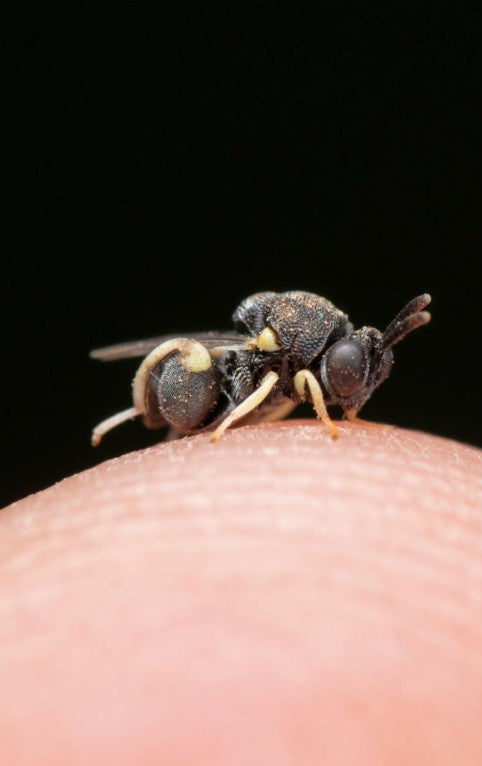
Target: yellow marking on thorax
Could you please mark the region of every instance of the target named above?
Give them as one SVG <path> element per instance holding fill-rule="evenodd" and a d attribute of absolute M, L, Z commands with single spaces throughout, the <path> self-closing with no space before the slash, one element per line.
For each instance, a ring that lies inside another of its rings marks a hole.
<path fill-rule="evenodd" d="M 265 327 L 256 339 L 256 344 L 258 348 L 262 351 L 267 352 L 271 352 L 280 350 L 280 346 L 277 341 L 278 341 L 277 337 L 274 331 L 270 327 Z"/>

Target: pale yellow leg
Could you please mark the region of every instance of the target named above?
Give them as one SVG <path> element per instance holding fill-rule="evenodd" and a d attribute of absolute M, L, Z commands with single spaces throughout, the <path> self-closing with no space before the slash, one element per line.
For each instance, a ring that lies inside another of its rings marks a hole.
<path fill-rule="evenodd" d="M 294 377 L 294 383 L 295 389 L 301 398 L 305 400 L 305 387 L 307 386 L 311 395 L 313 405 L 318 418 L 326 425 L 332 438 L 337 438 L 338 434 L 336 426 L 329 417 L 324 400 L 322 391 L 320 385 L 311 371 L 307 370 L 299 370 Z"/>
<path fill-rule="evenodd" d="M 260 418 L 260 422 L 265 423 L 275 422 L 283 419 L 287 417 L 293 410 L 297 405 L 289 401 L 288 401 L 268 413 L 264 416 Z"/>
<path fill-rule="evenodd" d="M 134 418 L 140 414 L 139 410 L 135 407 L 131 407 L 108 418 L 96 426 L 93 430 L 91 439 L 91 443 L 94 447 L 98 446 L 105 434 L 118 425 L 130 419 Z"/>
<path fill-rule="evenodd" d="M 279 378 L 277 373 L 270 371 L 263 379 L 259 387 L 232 411 L 221 423 L 212 434 L 211 438 L 211 442 L 216 442 L 224 432 L 228 428 L 235 422 L 248 414 L 262 403 L 269 394 L 277 382 Z"/>

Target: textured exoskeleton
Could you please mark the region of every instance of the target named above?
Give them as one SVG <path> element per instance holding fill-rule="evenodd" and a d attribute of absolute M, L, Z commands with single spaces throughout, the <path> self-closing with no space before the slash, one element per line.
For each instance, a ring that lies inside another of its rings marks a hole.
<path fill-rule="evenodd" d="M 301 291 L 291 291 L 283 293 L 265 292 L 256 294 L 244 300 L 233 314 L 234 332 L 194 334 L 177 338 L 170 336 L 117 345 L 92 352 L 93 357 L 104 361 L 145 355 L 133 381 L 133 406 L 99 424 L 93 432 L 92 442 L 96 446 L 107 431 L 128 419 L 141 415 L 146 426 L 153 428 L 169 425 L 174 435 L 213 430 L 212 441 L 216 440 L 233 423 L 280 419 L 301 401 L 312 402 L 317 415 L 327 426 L 332 436 L 336 436 L 336 429 L 327 412 L 326 405 L 339 405 L 348 419 L 353 419 L 374 390 L 389 375 L 393 362 L 392 347 L 414 329 L 428 323 L 431 315 L 424 310 L 431 300 L 427 293 L 408 302 L 383 333 L 371 326 L 354 330 L 347 316 L 324 297 Z"/>

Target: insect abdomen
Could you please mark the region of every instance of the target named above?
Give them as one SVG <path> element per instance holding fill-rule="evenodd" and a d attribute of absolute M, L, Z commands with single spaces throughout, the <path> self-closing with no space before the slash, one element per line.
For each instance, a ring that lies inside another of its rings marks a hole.
<path fill-rule="evenodd" d="M 159 364 L 150 372 L 148 404 L 148 417 L 153 423 L 161 418 L 169 423 L 182 432 L 194 431 L 202 427 L 214 411 L 220 397 L 220 383 L 219 374 L 213 364 L 209 369 L 196 372 L 187 370 L 181 361 L 177 353 Z"/>

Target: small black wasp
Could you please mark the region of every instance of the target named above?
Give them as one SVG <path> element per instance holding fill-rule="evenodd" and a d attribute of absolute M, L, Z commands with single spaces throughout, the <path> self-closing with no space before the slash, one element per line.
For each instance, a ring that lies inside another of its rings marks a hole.
<path fill-rule="evenodd" d="M 93 430 L 92 445 L 98 445 L 105 433 L 124 421 L 140 415 L 148 428 L 171 427 L 171 436 L 195 433 L 206 430 L 213 431 L 211 441 L 217 441 L 227 428 L 236 423 L 273 421 L 283 418 L 300 402 L 309 401 L 333 437 L 338 433 L 327 412 L 326 405 L 340 405 L 347 419 L 353 420 L 372 393 L 389 375 L 393 362 L 392 347 L 413 330 L 429 322 L 430 314 L 424 310 L 431 300 L 430 295 L 424 294 L 413 299 L 399 312 L 383 333 L 371 326 L 355 330 L 345 314 L 324 297 L 302 291 L 291 291 L 283 293 L 263 292 L 250 296 L 241 303 L 233 314 L 234 332 L 189 333 L 181 337 L 167 336 L 113 346 L 93 351 L 91 357 L 105 361 L 145 356 L 133 380 L 133 406 L 103 421 Z"/>

